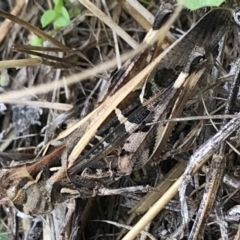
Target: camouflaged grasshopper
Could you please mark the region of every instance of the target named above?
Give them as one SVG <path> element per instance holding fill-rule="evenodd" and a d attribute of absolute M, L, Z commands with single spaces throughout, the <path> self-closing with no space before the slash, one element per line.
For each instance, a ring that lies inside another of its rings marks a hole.
<path fill-rule="evenodd" d="M 89 143 L 77 160 L 68 168 L 67 155 L 72 149 L 65 141 L 46 156 L 35 162 L 16 167 L 2 168 L 0 172 L 1 190 L 0 195 L 3 200 L 10 201 L 18 210 L 31 215 L 41 215 L 51 212 L 57 204 L 61 203 L 70 198 L 80 197 L 85 198 L 101 194 L 102 185 L 107 184 L 144 166 L 151 159 L 158 160 L 159 147 L 167 141 L 166 136 L 170 135 L 173 125 L 167 129 L 168 134 L 161 140 L 162 125 L 147 126 L 146 123 L 162 120 L 167 113 L 171 112 L 176 100 L 180 95 L 184 99 L 176 114 L 172 113 L 175 117 L 180 114 L 189 95 L 191 90 L 208 69 L 209 63 L 209 55 L 216 47 L 219 41 L 227 31 L 231 24 L 232 12 L 227 9 L 214 9 L 201 18 L 189 31 L 167 49 L 158 67 L 154 70 L 145 83 L 144 87 L 140 87 L 131 93 L 118 107 L 101 126 L 95 136 Z M 184 95 L 185 86 L 190 86 L 188 94 Z M 138 61 L 143 55 L 133 60 Z"/>

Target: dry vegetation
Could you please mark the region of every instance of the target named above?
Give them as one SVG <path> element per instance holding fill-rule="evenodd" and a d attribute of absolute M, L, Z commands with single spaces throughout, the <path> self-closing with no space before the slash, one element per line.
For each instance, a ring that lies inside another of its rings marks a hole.
<path fill-rule="evenodd" d="M 147 32 L 151 27 L 158 9 L 159 1 L 149 0 L 141 4 L 137 1 L 130 1 L 133 5 L 123 0 L 95 0 L 91 2 L 87 0 L 71 1 L 80 12 L 77 16 L 71 17 L 71 24 L 54 30 L 52 23 L 46 29 L 41 29 L 40 18 L 43 13 L 52 6 L 52 1 L 43 1 L 5 0 L 0 2 L 0 8 L 17 16 L 32 25 L 27 25 L 16 19 L 9 21 L 4 18 L 0 18 L 0 82 L 1 86 L 0 105 L 1 138 L 0 142 L 1 162 L 3 166 L 15 165 L 34 159 L 45 145 L 85 117 L 97 107 L 98 100 L 103 94 L 103 88 L 117 68 L 121 68 L 121 54 L 125 60 L 136 54 L 135 50 L 139 52 L 146 46 L 141 44 Z M 156 186 L 143 198 L 144 194 L 129 193 L 118 196 L 95 197 L 88 199 L 72 199 L 58 210 L 54 217 L 26 218 L 18 215 L 15 209 L 3 204 L 1 208 L 1 225 L 0 240 L 5 239 L 37 240 L 42 239 L 122 239 L 126 232 L 140 220 L 144 214 L 167 190 L 183 173 L 188 159 L 199 147 L 218 131 L 223 119 L 204 120 L 199 116 L 223 115 L 235 71 L 230 65 L 239 58 L 239 31 L 235 26 L 227 36 L 223 55 L 213 76 L 208 82 L 201 82 L 187 103 L 181 117 L 198 116 L 194 121 L 186 120 L 178 122 L 160 157 L 162 161 L 153 167 L 149 164 L 140 170 L 111 184 L 111 188 L 118 188 L 142 185 Z M 224 161 L 217 168 L 213 158 L 195 175 L 193 184 L 187 191 L 190 211 L 194 220 L 204 193 L 206 184 L 210 181 L 207 177 L 209 169 L 223 169 L 224 180 L 220 182 L 219 191 L 212 193 L 211 198 L 216 197 L 216 204 L 210 207 L 206 213 L 209 217 L 203 233 L 203 239 L 240 239 L 239 216 L 238 204 L 240 203 L 239 191 L 240 185 L 239 174 L 239 134 L 236 130 L 229 140 L 229 144 L 224 146 L 217 156 L 224 157 Z M 179 195 L 173 190 L 156 207 L 156 211 L 147 219 L 143 218 L 145 228 L 138 239 L 187 239 L 187 231 L 183 232 L 181 217 Z M 158 47 L 162 51 L 185 32 L 209 9 L 193 12 L 183 9 L 162 43 Z M 30 58 L 29 51 L 33 49 L 26 48 L 33 33 L 44 36 L 44 46 L 52 50 L 57 47 L 62 51 L 44 51 L 40 58 Z M 239 100 L 238 94 L 234 100 L 233 111 L 239 112 Z M 114 103 L 107 102 L 104 109 L 114 107 Z M 27 59 L 23 62 L 6 62 L 2 60 L 18 60 Z M 45 36 L 40 30 L 51 34 L 51 36 Z M 67 4 L 67 10 L 71 11 L 72 6 Z M 95 130 L 88 134 L 90 139 Z M 119 102 L 125 97 L 120 95 Z M 236 212 L 231 215 L 234 206 Z M 149 52 L 155 48 L 154 43 Z M 191 229 L 193 222 L 188 225 Z M 6 67 L 9 63 L 13 67 Z M 219 180 L 223 179 L 220 173 Z"/>

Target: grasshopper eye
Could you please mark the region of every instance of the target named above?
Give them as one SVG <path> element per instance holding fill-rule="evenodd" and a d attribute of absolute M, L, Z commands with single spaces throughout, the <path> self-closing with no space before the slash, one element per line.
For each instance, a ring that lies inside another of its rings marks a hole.
<path fill-rule="evenodd" d="M 157 18 L 155 20 L 153 24 L 153 30 L 157 30 L 161 28 L 167 21 L 170 17 L 171 17 L 172 13 L 170 10 L 169 12 L 165 12 L 165 14 L 163 14 Z"/>
<path fill-rule="evenodd" d="M 200 56 L 196 56 L 191 63 L 190 68 L 190 73 L 191 73 L 197 70 L 198 68 L 199 70 L 199 68 L 206 59 L 205 55 L 198 55 Z"/>
<path fill-rule="evenodd" d="M 167 3 L 163 3 L 160 7 L 154 21 L 153 26 L 152 25 L 153 30 L 157 30 L 161 28 L 167 21 L 171 16 L 173 12 L 173 6 L 171 4 Z"/>
<path fill-rule="evenodd" d="M 186 67 L 182 70 L 186 73 L 190 74 L 197 70 L 199 70 L 203 65 L 206 60 L 206 57 L 204 48 L 197 46 L 193 49 L 193 50 L 189 57 L 189 60 L 185 66 Z"/>

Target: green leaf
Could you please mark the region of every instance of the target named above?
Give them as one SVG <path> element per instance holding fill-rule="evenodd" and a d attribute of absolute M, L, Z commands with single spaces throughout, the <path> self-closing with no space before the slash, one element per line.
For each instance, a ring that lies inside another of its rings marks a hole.
<path fill-rule="evenodd" d="M 31 36 L 31 37 L 29 42 L 31 46 L 42 46 L 43 42 L 43 38 L 36 36 L 38 35 L 35 35 Z"/>
<path fill-rule="evenodd" d="M 63 6 L 61 10 L 61 14 L 66 20 L 66 22 L 67 20 L 69 25 L 70 22 L 70 17 L 68 12 L 66 8 L 64 7 Z"/>
<path fill-rule="evenodd" d="M 0 228 L 0 240 L 7 240 L 12 236 L 10 234 L 6 234 L 7 230 L 5 226 L 4 228 L 1 223 Z"/>
<path fill-rule="evenodd" d="M 57 18 L 55 19 L 54 23 L 57 27 L 61 27 L 66 26 L 70 23 L 70 17 L 68 12 L 66 8 L 64 7 L 61 8 L 61 13 L 59 13 Z"/>
<path fill-rule="evenodd" d="M 0 75 L 0 86 L 3 87 L 7 86 L 9 83 L 9 79 L 8 78 L 4 78 L 4 77 L 1 73 Z"/>
<path fill-rule="evenodd" d="M 57 13 L 53 10 L 48 10 L 46 11 L 45 11 L 41 17 L 41 23 L 43 28 L 47 26 L 49 24 L 53 22 L 54 22 L 55 18 L 57 17 Z"/>
<path fill-rule="evenodd" d="M 30 38 L 29 43 L 31 46 L 43 46 L 43 43 L 44 39 L 36 35 L 32 35 Z M 38 56 L 30 54 L 30 57 L 34 58 L 38 57 Z"/>
<path fill-rule="evenodd" d="M 55 0 L 54 2 L 55 4 L 54 11 L 57 13 L 61 13 L 63 5 L 63 0 Z"/>
<path fill-rule="evenodd" d="M 183 4 L 186 7 L 191 10 L 195 10 L 201 8 L 201 7 L 205 7 L 210 6 L 210 7 L 214 6 L 218 6 L 224 2 L 224 0 L 177 0 L 178 2 Z"/>
<path fill-rule="evenodd" d="M 58 17 L 57 18 L 54 22 L 54 23 L 57 27 L 61 27 L 66 26 L 71 22 L 63 16 L 62 15 Z"/>
<path fill-rule="evenodd" d="M 63 1 L 62 0 L 53 0 L 54 4 L 56 5 L 60 4 L 58 3 Z"/>

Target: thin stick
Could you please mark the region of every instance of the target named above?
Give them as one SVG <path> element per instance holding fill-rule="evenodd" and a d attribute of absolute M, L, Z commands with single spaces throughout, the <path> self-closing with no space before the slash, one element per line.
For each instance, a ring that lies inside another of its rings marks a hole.
<path fill-rule="evenodd" d="M 154 21 L 154 17 L 146 8 L 141 5 L 139 1 L 135 0 L 117 0 L 128 14 L 130 14 L 144 29 L 149 30 L 150 30 Z"/>
<path fill-rule="evenodd" d="M 17 99 L 18 100 L 7 99 L 9 100 L 5 100 L 4 103 L 15 104 L 30 106 L 40 107 L 41 108 L 54 109 L 62 111 L 69 111 L 73 106 L 74 105 L 61 103 L 54 102 L 50 102 L 34 101 L 21 100 Z"/>
<path fill-rule="evenodd" d="M 98 8 L 92 3 L 88 0 L 79 0 L 79 2 L 85 6 L 88 9 L 96 16 L 112 29 L 112 31 L 119 35 L 120 37 L 134 49 L 136 49 L 137 48 L 139 44 L 128 34 L 120 27 L 109 17 Z"/>
<path fill-rule="evenodd" d="M 5 20 L 1 25 L 0 28 L 0 44 L 5 37 L 9 31 L 10 27 L 11 27 L 12 23 L 10 20 L 6 19 Z M 20 0 L 16 1 L 16 6 L 12 9 L 11 14 L 13 15 L 17 15 L 22 8 L 24 4 L 24 0 Z"/>
<path fill-rule="evenodd" d="M 0 69 L 7 68 L 20 68 L 28 66 L 38 65 L 42 63 L 42 59 L 38 58 L 29 58 L 25 59 L 21 59 L 9 60 L 0 61 Z"/>

